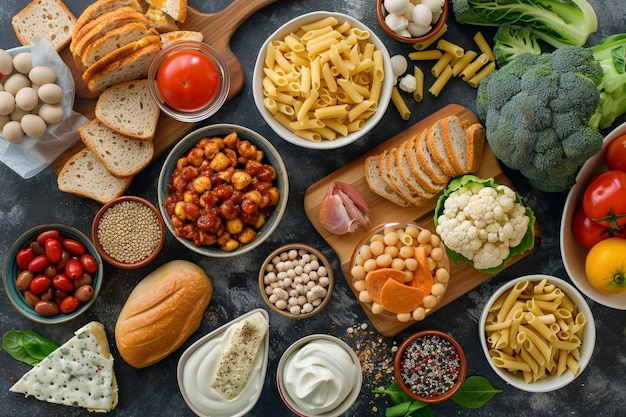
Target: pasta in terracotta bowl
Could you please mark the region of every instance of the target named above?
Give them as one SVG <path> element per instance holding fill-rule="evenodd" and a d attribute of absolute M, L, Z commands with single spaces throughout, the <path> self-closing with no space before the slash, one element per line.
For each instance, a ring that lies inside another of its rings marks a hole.
<path fill-rule="evenodd" d="M 320 11 L 302 15 L 286 23 L 275 31 L 260 48 L 253 74 L 253 94 L 256 107 L 270 127 L 283 139 L 298 146 L 314 149 L 333 149 L 345 146 L 364 136 L 380 121 L 390 101 L 394 81 L 389 54 L 383 42 L 369 28 L 350 16 L 333 12 Z"/>
<path fill-rule="evenodd" d="M 521 390 L 532 392 L 549 392 L 564 387 L 576 379 L 584 370 L 591 358 L 595 346 L 596 332 L 592 312 L 584 298 L 572 285 L 561 279 L 547 275 L 527 275 L 510 281 L 503 285 L 489 298 L 484 307 L 479 322 L 479 335 L 484 352 L 492 368 L 503 380 Z"/>

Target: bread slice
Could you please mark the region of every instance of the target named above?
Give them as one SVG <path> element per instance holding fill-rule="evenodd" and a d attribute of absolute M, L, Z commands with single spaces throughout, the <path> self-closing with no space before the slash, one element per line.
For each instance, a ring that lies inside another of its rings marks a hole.
<path fill-rule="evenodd" d="M 452 177 L 445 174 L 441 168 L 434 160 L 427 146 L 427 137 L 428 131 L 426 130 L 420 134 L 413 137 L 410 143 L 409 150 L 409 164 L 419 164 L 434 184 L 443 184 L 447 185 Z"/>
<path fill-rule="evenodd" d="M 114 362 L 103 323 L 93 321 L 78 329 L 73 336 L 26 373 L 10 388 L 11 392 L 23 393 L 27 396 L 31 395 L 39 400 L 62 405 L 83 407 L 91 411 L 106 412 L 113 410 L 118 402 L 118 386 L 113 366 Z"/>
<path fill-rule="evenodd" d="M 389 176 L 392 181 L 394 188 L 404 199 L 417 206 L 421 206 L 429 202 L 436 196 L 436 192 L 431 192 L 420 186 L 419 182 L 414 179 L 411 175 L 405 176 L 402 171 L 406 168 L 406 155 L 404 146 L 391 149 L 387 155 L 387 164 Z"/>
<path fill-rule="evenodd" d="M 466 134 L 467 123 L 464 124 L 458 116 L 450 116 L 442 119 L 442 136 L 448 157 L 452 166 L 456 172 L 456 177 L 466 173 L 466 169 L 468 165 L 468 152 L 470 145 L 468 141 L 469 138 Z"/>
<path fill-rule="evenodd" d="M 95 109 L 95 116 L 100 122 L 115 132 L 132 138 L 151 141 L 154 137 L 160 112 L 158 105 L 152 98 L 149 91 L 149 81 L 145 79 L 129 81 L 116 84 L 104 91 L 98 99 Z"/>
<path fill-rule="evenodd" d="M 147 37 L 158 35 L 158 32 L 143 22 L 130 22 L 110 31 L 105 35 L 86 45 L 82 50 L 80 57 L 82 65 L 88 67 L 94 64 L 105 56 L 127 45 Z"/>
<path fill-rule="evenodd" d="M 127 81 L 142 79 L 146 78 L 151 63 L 154 59 L 161 49 L 160 42 L 149 44 L 127 55 L 123 56 L 107 65 L 98 71 L 91 71 L 89 76 L 85 76 L 89 70 L 97 64 L 92 65 L 83 75 L 83 81 L 86 83 L 89 90 L 93 95 L 99 95 L 107 88 L 115 84 Z"/>
<path fill-rule="evenodd" d="M 177 41 L 185 40 L 186 41 L 192 40 L 195 41 L 203 41 L 204 36 L 203 36 L 202 32 L 187 30 L 178 30 L 160 34 L 162 47 L 163 48 Z"/>
<path fill-rule="evenodd" d="M 156 7 L 151 5 L 149 5 L 147 10 L 145 14 L 150 26 L 157 30 L 160 33 L 165 33 L 178 30 L 178 26 L 175 20 L 164 12 Z"/>
<path fill-rule="evenodd" d="M 87 148 L 83 148 L 71 157 L 63 166 L 57 178 L 58 187 L 61 191 L 89 198 L 104 204 L 124 194 L 130 185 L 133 177 L 120 178 L 113 176 L 106 167 L 95 155 L 92 151 Z"/>
<path fill-rule="evenodd" d="M 187 14 L 187 0 L 146 0 L 148 4 L 153 6 L 157 8 L 178 22 L 184 22 L 186 18 Z"/>
<path fill-rule="evenodd" d="M 482 156 L 486 139 L 486 131 L 484 126 L 479 123 L 476 123 L 469 126 L 466 131 L 467 138 L 469 146 L 468 149 L 468 156 L 467 158 L 468 164 L 465 169 L 466 173 L 473 173 L 478 169 Z"/>
<path fill-rule="evenodd" d="M 12 17 L 12 25 L 17 38 L 22 45 L 29 46 L 35 35 L 39 35 L 48 40 L 58 53 L 62 50 L 71 42 L 71 36 L 77 21 L 76 17 L 72 13 L 61 0 L 34 0 Z"/>
<path fill-rule="evenodd" d="M 444 173 L 450 177 L 457 177 L 457 172 L 452 165 L 444 143 L 442 120 L 438 120 L 429 130 L 426 137 L 427 139 L 427 148 L 436 164 L 441 168 Z"/>
<path fill-rule="evenodd" d="M 146 141 L 134 139 L 120 134 L 110 129 L 96 119 L 78 128 L 78 132 L 83 142 L 100 160 L 113 175 L 117 177 L 128 177 L 136 174 L 146 167 L 151 161 L 154 154 L 154 145 L 152 141 Z"/>
<path fill-rule="evenodd" d="M 371 191 L 393 203 L 406 208 L 410 203 L 404 199 L 389 187 L 381 176 L 379 166 L 379 155 L 371 155 L 366 158 L 364 165 L 364 176 Z"/>
<path fill-rule="evenodd" d="M 82 28 L 78 32 L 72 39 L 71 50 L 74 55 L 82 56 L 83 52 L 87 45 L 104 36 L 109 32 L 128 23 L 137 22 L 142 23 L 147 26 L 148 22 L 144 14 L 129 6 L 125 6 L 103 14 L 99 16 L 95 19 L 89 22 Z"/>
<path fill-rule="evenodd" d="M 133 7 L 138 13 L 143 13 L 143 9 L 140 3 L 136 0 L 97 0 L 88 6 L 87 6 L 83 12 L 78 16 L 76 24 L 72 33 L 72 43 L 70 43 L 70 51 L 74 52 L 74 42 L 79 40 L 78 32 L 87 24 L 104 14 L 123 7 Z"/>

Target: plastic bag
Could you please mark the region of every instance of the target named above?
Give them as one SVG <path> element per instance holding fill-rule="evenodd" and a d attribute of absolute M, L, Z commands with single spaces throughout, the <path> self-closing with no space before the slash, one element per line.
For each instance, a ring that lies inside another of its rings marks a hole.
<path fill-rule="evenodd" d="M 56 51 L 49 42 L 38 35 L 30 46 L 34 65 L 47 65 L 54 69 L 57 76 L 56 82 L 62 89 L 64 93 L 61 103 L 64 110 L 64 118 L 59 124 L 49 125 L 46 134 L 40 138 L 33 138 L 26 136 L 18 143 L 8 143 L 0 133 L 0 161 L 25 179 L 31 178 L 42 171 L 61 155 L 65 151 L 80 139 L 76 129 L 88 122 L 87 118 L 73 110 L 75 89 L 74 80 L 70 70 Z"/>

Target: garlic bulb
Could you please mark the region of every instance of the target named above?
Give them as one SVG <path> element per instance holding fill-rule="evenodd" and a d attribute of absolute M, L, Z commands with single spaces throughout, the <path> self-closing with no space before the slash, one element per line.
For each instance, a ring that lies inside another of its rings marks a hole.
<path fill-rule="evenodd" d="M 354 232 L 360 225 L 369 229 L 369 225 L 368 204 L 358 190 L 351 185 L 341 182 L 335 182 L 326 192 L 321 203 L 319 216 L 321 224 L 331 233 L 338 235 Z"/>

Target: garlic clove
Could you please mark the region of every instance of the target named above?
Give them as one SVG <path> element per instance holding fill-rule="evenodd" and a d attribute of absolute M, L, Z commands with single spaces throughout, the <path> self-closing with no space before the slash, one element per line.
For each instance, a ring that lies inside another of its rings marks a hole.
<path fill-rule="evenodd" d="M 366 201 L 357 189 L 347 183 L 336 182 L 329 188 L 325 194 L 320 207 L 320 221 L 325 228 L 330 232 L 334 234 L 340 235 L 354 232 L 360 225 L 369 229 L 369 217 L 368 213 L 369 209 Z"/>

